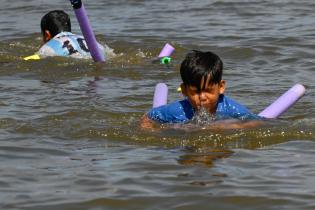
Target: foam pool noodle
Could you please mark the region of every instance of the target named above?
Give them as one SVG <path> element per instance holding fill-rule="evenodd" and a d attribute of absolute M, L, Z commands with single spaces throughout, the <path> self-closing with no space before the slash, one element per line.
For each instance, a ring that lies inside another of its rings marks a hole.
<path fill-rule="evenodd" d="M 262 117 L 269 118 L 277 118 L 292 106 L 303 96 L 305 92 L 305 88 L 304 86 L 300 84 L 296 84 L 287 91 L 282 95 L 275 101 L 261 112 L 258 115 Z"/>
<path fill-rule="evenodd" d="M 162 50 L 161 51 L 158 57 L 160 60 L 162 64 L 169 64 L 171 62 L 171 58 L 170 57 L 173 52 L 175 49 L 174 47 L 167 43 L 166 43 Z"/>
<path fill-rule="evenodd" d="M 40 59 L 39 55 L 36 54 L 22 58 L 25 60 L 39 60 Z"/>
<path fill-rule="evenodd" d="M 89 21 L 85 8 L 81 0 L 70 0 L 71 3 L 78 21 L 83 35 L 85 39 L 91 55 L 94 61 L 99 62 L 105 62 L 105 60 L 104 55 L 102 51 L 98 46 L 95 36 Z"/>
<path fill-rule="evenodd" d="M 300 84 L 296 84 L 283 94 L 276 100 L 270 105 L 261 112 L 257 115 L 265 118 L 277 118 L 291 107 L 304 95 L 306 90 L 304 86 Z M 167 86 L 163 83 L 159 83 L 156 87 L 154 97 L 153 107 L 156 107 L 167 104 Z M 179 87 L 177 91 L 181 91 Z"/>
<path fill-rule="evenodd" d="M 168 88 L 166 84 L 164 83 L 158 83 L 155 88 L 154 96 L 153 101 L 153 108 L 154 108 L 167 104 L 168 90 Z"/>

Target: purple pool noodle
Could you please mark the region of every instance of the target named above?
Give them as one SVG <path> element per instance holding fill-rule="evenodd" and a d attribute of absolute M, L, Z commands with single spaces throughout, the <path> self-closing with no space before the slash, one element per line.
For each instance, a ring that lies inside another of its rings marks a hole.
<path fill-rule="evenodd" d="M 260 113 L 258 115 L 262 117 L 269 118 L 276 118 L 278 117 L 288 109 L 292 106 L 303 96 L 305 92 L 305 88 L 304 86 L 300 84 L 296 84 L 282 95 L 275 101 L 269 106 Z"/>
<path fill-rule="evenodd" d="M 166 43 L 159 55 L 158 58 L 167 57 L 168 57 L 172 54 L 175 49 L 175 48 L 171 46 L 171 45 L 167 43 L 167 45 Z"/>
<path fill-rule="evenodd" d="M 102 51 L 98 46 L 95 36 L 89 21 L 85 8 L 81 1 L 82 0 L 70 0 L 74 9 L 75 14 L 79 23 L 82 33 L 85 39 L 91 55 L 95 62 L 105 62 L 105 59 Z"/>
<path fill-rule="evenodd" d="M 167 104 L 168 90 L 168 88 L 166 84 L 164 83 L 158 83 L 155 88 L 154 96 L 153 101 L 153 108 L 154 108 Z"/>

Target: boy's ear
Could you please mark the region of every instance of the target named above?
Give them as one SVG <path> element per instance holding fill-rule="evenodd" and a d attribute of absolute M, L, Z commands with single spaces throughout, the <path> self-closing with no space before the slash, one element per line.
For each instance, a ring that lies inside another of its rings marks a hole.
<path fill-rule="evenodd" d="M 52 40 L 52 36 L 51 33 L 47 30 L 44 31 L 43 39 L 45 43 L 49 41 L 51 38 Z"/>
<path fill-rule="evenodd" d="M 180 87 L 181 89 L 182 94 L 185 96 L 187 96 L 187 90 L 185 85 L 183 84 L 185 83 L 181 83 Z"/>
<path fill-rule="evenodd" d="M 225 90 L 225 86 L 226 82 L 223 80 L 221 80 L 219 84 L 219 93 L 222 94 L 223 94 Z"/>

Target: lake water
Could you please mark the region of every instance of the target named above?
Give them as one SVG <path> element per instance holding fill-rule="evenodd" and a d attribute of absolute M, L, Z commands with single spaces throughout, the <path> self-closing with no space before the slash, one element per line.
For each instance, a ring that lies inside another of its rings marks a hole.
<path fill-rule="evenodd" d="M 50 10 L 63 9 L 70 14 L 74 32 L 79 34 L 80 30 L 69 1 L 32 0 L 8 1 L 0 0 L 0 209 L 92 209 L 173 209 L 180 210 L 197 209 L 256 210 L 277 209 L 308 210 L 315 209 L 315 87 L 314 82 L 315 46 L 315 2 L 310 0 L 242 0 L 159 0 L 112 0 L 84 1 L 91 23 L 99 41 L 112 47 L 117 56 L 104 64 L 96 64 L 89 60 L 54 58 L 26 62 L 21 58 L 33 54 L 42 44 L 39 24 L 42 16 Z M 305 96 L 279 119 L 253 129 L 208 131 L 200 128 L 165 129 L 161 132 L 150 132 L 139 129 L 139 121 L 142 115 L 151 108 L 155 84 L 165 82 L 169 88 L 169 102 L 181 99 L 181 95 L 176 90 L 181 81 L 179 75 L 179 66 L 186 53 L 192 49 L 215 51 L 224 61 L 224 78 L 227 82 L 226 94 L 240 102 L 257 114 L 297 82 L 305 85 L 307 89 Z M 151 63 L 166 42 L 171 43 L 176 49 L 170 66 Z"/>

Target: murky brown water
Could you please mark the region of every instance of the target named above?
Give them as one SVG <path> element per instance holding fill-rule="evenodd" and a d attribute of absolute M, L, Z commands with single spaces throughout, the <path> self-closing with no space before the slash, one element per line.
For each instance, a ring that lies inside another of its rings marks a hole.
<path fill-rule="evenodd" d="M 274 209 L 310 210 L 315 208 L 315 162 L 315 107 L 314 80 L 315 47 L 315 3 L 308 1 L 277 0 L 273 1 L 231 1 L 181 0 L 167 1 L 115 0 L 84 1 L 99 41 L 112 47 L 118 56 L 104 64 L 61 58 L 53 58 L 32 62 L 22 61 L 22 57 L 32 54 L 41 46 L 39 22 L 42 15 L 52 9 L 64 9 L 71 15 L 75 33 L 80 32 L 69 2 L 65 1 L 32 0 L 32 1 L 0 2 L 0 202 L 0 209 L 232 209 L 255 209 L 259 210 Z M 307 88 L 307 94 L 280 119 L 255 129 L 222 131 L 212 132 L 196 128 L 166 129 L 162 132 L 144 132 L 138 128 L 139 119 L 151 107 L 154 87 L 158 82 L 165 82 L 169 87 L 169 102 L 183 97 L 175 91 L 180 83 L 178 66 L 189 49 L 211 50 L 219 54 L 225 63 L 224 77 L 227 82 L 227 95 L 245 104 L 254 112 L 258 113 L 295 83 L 303 83 Z M 169 67 L 151 62 L 167 41 L 176 47 L 172 63 Z"/>

